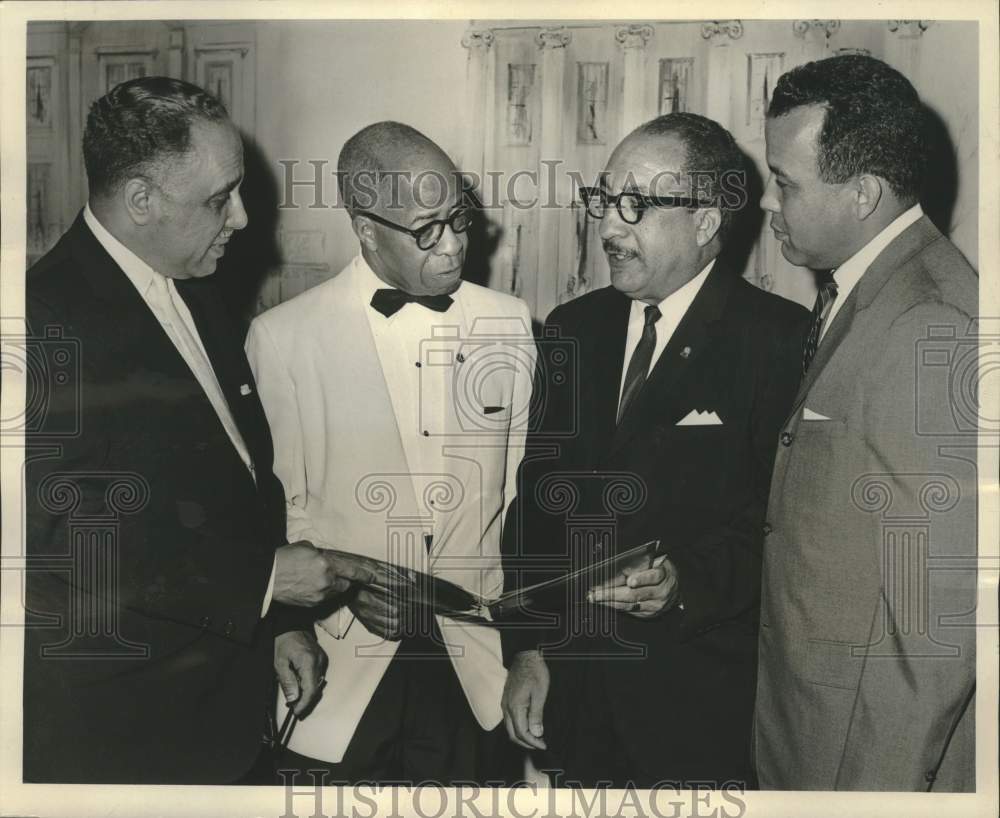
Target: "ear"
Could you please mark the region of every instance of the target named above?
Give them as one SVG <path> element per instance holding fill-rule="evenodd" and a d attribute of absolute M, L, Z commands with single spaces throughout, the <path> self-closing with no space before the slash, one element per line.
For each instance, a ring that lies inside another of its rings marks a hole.
<path fill-rule="evenodd" d="M 718 233 L 721 226 L 722 218 L 721 211 L 716 207 L 709 208 L 701 208 L 695 212 L 696 233 L 695 236 L 698 247 L 704 247 L 710 243 Z"/>
<path fill-rule="evenodd" d="M 862 174 L 857 179 L 855 183 L 855 213 L 858 220 L 862 221 L 869 217 L 877 208 L 883 193 L 883 181 L 874 175 Z"/>
<path fill-rule="evenodd" d="M 373 222 L 363 215 L 355 215 L 352 219 L 352 228 L 361 243 L 370 253 L 378 253 L 378 244 Z"/>
<path fill-rule="evenodd" d="M 154 193 L 152 184 L 148 180 L 141 177 L 135 177 L 127 180 L 124 185 L 120 194 L 130 219 L 137 225 L 145 225 L 151 222 L 153 218 L 152 200 Z"/>

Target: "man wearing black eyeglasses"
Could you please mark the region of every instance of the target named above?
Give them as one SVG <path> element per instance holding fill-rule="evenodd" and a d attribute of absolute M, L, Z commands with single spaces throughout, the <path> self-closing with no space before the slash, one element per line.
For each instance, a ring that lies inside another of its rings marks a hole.
<path fill-rule="evenodd" d="M 260 316 L 251 326 L 247 349 L 275 441 L 276 471 L 286 490 L 289 531 L 311 532 L 312 542 L 369 556 L 446 579 L 486 599 L 500 595 L 503 579 L 499 549 L 501 528 L 522 451 L 535 354 L 527 305 L 517 299 L 462 280 L 473 214 L 454 164 L 436 144 L 405 124 L 384 121 L 363 129 L 345 143 L 338 160 L 339 189 L 361 251 L 335 278 Z M 499 759 L 518 761 L 501 727 L 500 699 L 505 677 L 498 634 L 491 629 L 409 612 L 381 590 L 368 586 L 317 617 L 315 632 L 330 661 L 325 692 L 315 709 L 294 728 L 281 769 L 326 771 L 325 783 L 483 781 L 517 777 L 521 770 L 506 771 Z"/>
<path fill-rule="evenodd" d="M 575 341 L 580 379 L 568 389 L 551 391 L 539 433 L 529 437 L 529 451 L 554 451 L 554 457 L 525 458 L 507 530 L 523 537 L 503 550 L 524 555 L 522 567 L 507 565 L 521 583 L 545 578 L 538 564 L 577 566 L 606 557 L 609 550 L 660 540 L 659 554 L 647 568 L 627 570 L 590 589 L 583 610 L 569 608 L 530 622 L 504 632 L 504 651 L 510 670 L 504 696 L 505 722 L 512 740 L 526 748 L 544 751 L 542 767 L 559 771 L 558 785 L 653 787 L 670 781 L 685 786 L 753 786 L 749 748 L 754 692 L 755 637 L 765 502 L 778 431 L 795 391 L 807 314 L 803 308 L 751 286 L 717 259 L 746 196 L 742 156 L 731 135 L 715 122 L 692 113 L 665 115 L 638 128 L 615 149 L 598 185 L 580 192 L 590 218 L 598 221 L 612 284 L 556 308 L 548 318 L 545 333 Z M 564 504 L 544 502 L 556 474 L 576 499 L 570 533 Z M 557 436 L 567 417 L 578 417 L 576 436 Z"/>

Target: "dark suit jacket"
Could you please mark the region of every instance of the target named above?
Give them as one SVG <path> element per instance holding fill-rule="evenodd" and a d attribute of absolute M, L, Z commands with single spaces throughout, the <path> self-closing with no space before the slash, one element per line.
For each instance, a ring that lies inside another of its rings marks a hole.
<path fill-rule="evenodd" d="M 187 783 L 232 781 L 247 771 L 257 754 L 272 677 L 273 625 L 259 618 L 276 546 L 284 542 L 283 496 L 272 470 L 271 439 L 239 336 L 228 322 L 210 280 L 178 282 L 256 469 L 256 486 L 199 384 L 135 288 L 87 228 L 81 215 L 58 243 L 27 275 L 27 314 L 38 381 L 29 397 L 26 481 L 27 580 L 24 703 L 24 780 L 40 782 Z"/>
<path fill-rule="evenodd" d="M 545 716 L 560 711 L 560 698 L 571 700 L 581 673 L 600 673 L 607 700 L 581 703 L 580 719 L 594 706 L 609 709 L 618 739 L 602 739 L 592 752 L 625 758 L 634 781 L 647 783 L 667 776 L 718 777 L 747 772 L 762 532 L 771 468 L 779 429 L 799 383 L 802 342 L 809 317 L 803 308 L 752 286 L 717 263 L 653 368 L 639 398 L 615 427 L 630 300 L 610 286 L 556 308 L 547 320 L 539 356 L 552 373 L 554 349 L 575 357 L 575 368 L 560 369 L 564 376 L 538 382 L 541 428 L 529 441 L 507 543 L 508 588 L 606 555 L 608 550 L 659 539 L 678 572 L 682 606 L 649 621 L 618 614 L 610 618 L 611 635 L 596 636 L 605 608 L 572 605 L 555 626 L 541 628 L 542 614 L 504 631 L 505 655 L 541 645 L 555 676 Z M 715 412 L 722 425 L 677 425 L 694 411 Z M 570 654 L 589 657 L 558 681 L 559 656 Z"/>

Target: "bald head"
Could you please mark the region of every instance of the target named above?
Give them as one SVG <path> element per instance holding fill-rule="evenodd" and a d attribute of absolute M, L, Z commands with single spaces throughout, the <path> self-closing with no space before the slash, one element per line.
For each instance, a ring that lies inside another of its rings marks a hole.
<path fill-rule="evenodd" d="M 363 128 L 345 143 L 338 158 L 338 184 L 342 200 L 350 214 L 364 209 L 380 213 L 408 203 L 408 194 L 415 181 L 419 203 L 432 207 L 448 195 L 448 189 L 454 185 L 457 171 L 447 154 L 425 135 L 410 126 L 395 121 L 383 121 Z"/>

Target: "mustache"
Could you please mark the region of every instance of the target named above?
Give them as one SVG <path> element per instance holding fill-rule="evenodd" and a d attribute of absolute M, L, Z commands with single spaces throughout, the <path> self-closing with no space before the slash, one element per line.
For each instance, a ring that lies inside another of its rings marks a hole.
<path fill-rule="evenodd" d="M 602 246 L 605 253 L 637 253 L 630 248 L 625 247 L 619 244 L 615 241 L 610 239 L 602 241 Z"/>

